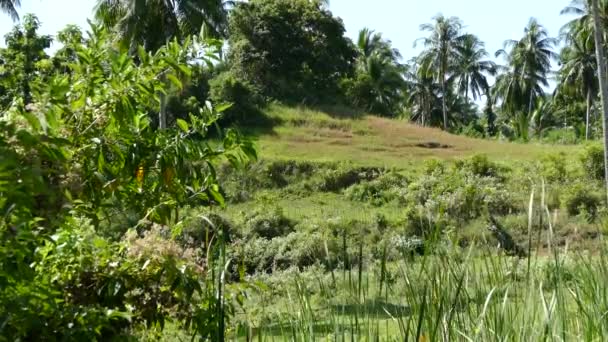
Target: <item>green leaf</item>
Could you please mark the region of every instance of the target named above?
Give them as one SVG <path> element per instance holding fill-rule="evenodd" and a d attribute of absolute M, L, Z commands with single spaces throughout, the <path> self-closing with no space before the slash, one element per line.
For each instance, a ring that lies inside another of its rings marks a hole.
<path fill-rule="evenodd" d="M 224 207 L 225 203 L 224 197 L 222 195 L 219 191 L 219 187 L 217 184 L 213 184 L 209 189 L 208 192 L 211 196 L 220 206 Z"/>
<path fill-rule="evenodd" d="M 224 103 L 215 106 L 215 110 L 217 113 L 221 113 L 227 110 L 233 106 L 233 104 L 231 103 Z"/>
<path fill-rule="evenodd" d="M 189 126 L 187 122 L 185 120 L 181 119 L 177 119 L 177 124 L 181 130 L 188 134 L 189 131 Z"/>
<path fill-rule="evenodd" d="M 179 90 L 183 89 L 183 85 L 181 81 L 175 76 L 172 74 L 167 74 L 166 76 L 168 80 L 172 82 Z"/>

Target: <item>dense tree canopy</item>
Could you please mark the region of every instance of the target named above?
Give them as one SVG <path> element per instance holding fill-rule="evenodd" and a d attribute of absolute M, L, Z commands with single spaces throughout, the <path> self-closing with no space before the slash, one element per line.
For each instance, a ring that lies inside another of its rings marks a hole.
<path fill-rule="evenodd" d="M 301 0 L 286 1 L 280 0 L 255 0 L 248 2 L 239 2 L 232 11 L 229 23 L 229 51 L 228 60 L 235 73 L 260 88 L 264 95 L 278 100 L 308 103 L 316 103 L 320 101 L 330 101 L 338 95 L 337 86 L 340 79 L 352 72 L 356 53 L 353 45 L 344 35 L 345 29 L 341 20 L 336 18 L 317 1 Z"/>
<path fill-rule="evenodd" d="M 143 1 L 131 0 L 98 0 L 95 16 L 98 21 L 105 27 L 112 30 L 123 47 L 133 50 L 139 45 L 150 51 L 154 51 L 173 38 L 181 39 L 203 31 L 206 35 L 214 37 L 221 37 L 226 34 L 227 4 L 220 0 L 147 0 Z"/>

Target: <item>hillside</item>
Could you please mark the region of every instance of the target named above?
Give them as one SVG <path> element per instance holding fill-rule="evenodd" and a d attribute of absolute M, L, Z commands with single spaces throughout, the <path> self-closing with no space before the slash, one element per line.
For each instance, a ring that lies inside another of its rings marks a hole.
<path fill-rule="evenodd" d="M 359 165 L 365 165 L 402 168 L 418 165 L 420 160 L 431 158 L 448 159 L 455 159 L 477 154 L 486 154 L 490 159 L 498 161 L 521 160 L 534 160 L 548 153 L 564 152 L 570 155 L 578 151 L 581 147 L 574 146 L 515 143 L 495 140 L 485 140 L 450 134 L 436 128 L 421 127 L 404 121 L 368 115 L 348 113 L 333 114 L 309 109 L 272 105 L 265 111 L 265 115 L 275 123 L 272 128 L 256 131 L 254 137 L 261 157 L 265 159 L 290 159 L 316 161 L 349 161 Z"/>

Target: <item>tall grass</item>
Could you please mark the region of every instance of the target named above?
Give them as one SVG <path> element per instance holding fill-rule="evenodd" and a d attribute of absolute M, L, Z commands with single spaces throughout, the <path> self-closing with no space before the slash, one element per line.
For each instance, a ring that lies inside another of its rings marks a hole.
<path fill-rule="evenodd" d="M 562 341 L 570 340 L 601 341 L 608 339 L 608 276 L 607 249 L 603 247 L 596 251 L 574 252 L 568 250 L 568 243 L 557 247 L 553 243 L 554 220 L 544 202 L 544 184 L 541 188 L 540 204 L 535 206 L 535 195 L 531 193 L 528 217 L 528 252 L 525 258 L 510 257 L 496 251 L 480 253 L 473 243 L 466 249 L 433 245 L 435 253 L 415 257 L 405 252 L 398 262 L 388 262 L 384 256 L 379 263 L 364 264 L 363 247 L 343 245 L 343 255 L 351 255 L 349 249 L 357 248 L 357 260 L 344 260 L 341 274 L 332 272 L 326 276 L 318 274 L 313 278 L 296 275 L 288 281 L 289 285 L 278 293 L 285 305 L 274 312 L 271 319 L 238 331 L 229 338 L 236 340 L 267 341 L 283 340 L 300 341 L 324 340 L 335 341 Z M 531 248 L 534 234 L 545 235 L 547 243 L 545 249 L 539 244 L 533 252 Z M 540 214 L 542 219 L 532 220 Z"/>

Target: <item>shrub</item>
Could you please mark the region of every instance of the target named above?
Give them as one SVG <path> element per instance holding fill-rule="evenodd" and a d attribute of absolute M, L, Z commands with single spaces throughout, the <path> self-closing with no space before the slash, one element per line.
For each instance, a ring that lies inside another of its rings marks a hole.
<path fill-rule="evenodd" d="M 274 238 L 287 235 L 292 232 L 293 232 L 295 223 L 284 215 L 281 208 L 276 207 L 270 210 L 262 212 L 259 211 L 246 218 L 246 228 L 249 235 L 264 238 L 270 240 Z"/>
<path fill-rule="evenodd" d="M 226 103 L 231 104 L 230 108 L 224 111 L 222 119 L 223 123 L 240 122 L 250 122 L 258 113 L 256 106 L 260 104 L 259 95 L 253 86 L 246 81 L 238 78 L 230 71 L 226 71 L 221 73 L 217 76 L 209 81 L 210 90 L 209 93 L 210 100 L 214 103 Z"/>
<path fill-rule="evenodd" d="M 408 221 L 411 229 L 419 235 L 425 230 L 434 229 L 438 226 L 443 228 L 460 224 L 479 217 L 488 211 L 496 215 L 507 214 L 514 209 L 513 200 L 500 178 L 485 176 L 479 174 L 492 174 L 494 169 L 483 166 L 486 162 L 466 162 L 454 168 L 446 170 L 437 169 L 434 173 L 421 176 L 417 181 L 413 182 L 408 186 L 404 200 L 407 205 Z"/>
<path fill-rule="evenodd" d="M 275 238 L 270 240 L 262 238 L 256 238 L 238 241 L 232 248 L 233 258 L 244 267 L 244 271 L 249 274 L 261 273 L 262 274 L 286 270 L 295 266 L 300 269 L 317 264 L 323 264 L 327 267 L 333 268 L 337 267 L 339 257 L 341 257 L 339 246 L 336 239 L 324 236 L 319 232 L 294 232 L 284 236 Z M 329 260 L 325 248 L 326 243 L 329 254 Z"/>
<path fill-rule="evenodd" d="M 354 168 L 347 166 L 339 166 L 338 168 L 326 170 L 319 181 L 313 186 L 320 191 L 331 192 L 338 192 L 362 181 L 369 181 L 378 177 L 382 174 L 382 170 L 377 168 L 365 167 Z"/>
<path fill-rule="evenodd" d="M 595 193 L 594 189 L 587 185 L 582 183 L 577 183 L 567 188 L 564 194 L 564 204 L 567 210 L 570 215 L 577 215 L 584 214 L 588 215 L 587 219 L 591 221 L 595 219 L 601 202 L 600 196 Z"/>
<path fill-rule="evenodd" d="M 495 177 L 503 179 L 502 174 L 505 170 L 504 168 L 497 164 L 489 160 L 486 155 L 477 154 L 467 159 L 458 160 L 455 162 L 455 166 L 457 169 L 466 171 L 476 176 L 485 177 Z"/>
<path fill-rule="evenodd" d="M 547 143 L 558 144 L 576 144 L 580 141 L 575 130 L 571 128 L 564 128 L 562 129 L 551 129 L 546 132 L 543 136 L 542 140 Z"/>
<path fill-rule="evenodd" d="M 396 173 L 389 173 L 378 178 L 372 181 L 364 182 L 349 187 L 345 192 L 345 194 L 350 200 L 364 202 L 368 202 L 374 205 L 379 206 L 390 202 L 396 200 L 404 198 L 407 185 L 407 181 L 405 177 Z"/>
<path fill-rule="evenodd" d="M 220 242 L 220 235 L 223 242 L 230 243 L 240 237 L 233 224 L 227 219 L 220 215 L 213 213 L 197 215 L 190 215 L 182 221 L 180 225 L 173 229 L 179 233 L 176 238 L 182 247 L 194 249 L 197 253 L 197 258 L 204 258 L 207 250 L 210 246 L 210 244 L 215 245 Z"/>
<path fill-rule="evenodd" d="M 565 153 L 562 152 L 558 154 L 553 154 L 545 156 L 541 159 L 541 172 L 543 176 L 547 181 L 552 183 L 556 182 L 560 183 L 566 181 L 569 177 L 567 167 L 567 163 Z"/>
<path fill-rule="evenodd" d="M 474 138 L 478 138 L 481 139 L 485 137 L 485 129 L 481 122 L 478 120 L 474 120 L 466 126 L 462 127 L 460 130 L 460 134 L 470 137 Z"/>
<path fill-rule="evenodd" d="M 166 238 L 168 232 L 157 226 L 143 236 L 131 231 L 123 242 L 110 242 L 97 235 L 88 220 L 73 217 L 67 220 L 51 239 L 36 250 L 34 266 L 37 273 L 31 285 L 26 284 L 14 293 L 0 291 L 0 311 L 3 317 L 2 335 L 10 339 L 21 340 L 109 340 L 126 337 L 132 328 L 141 324 L 163 326 L 167 319 L 183 324 L 181 328 L 191 327 L 200 334 L 201 339 L 213 338 L 219 324 L 220 318 L 205 311 L 215 306 L 214 290 L 207 287 L 214 284 L 210 276 L 208 284 L 200 274 L 205 272 L 189 258 L 190 251 L 181 248 L 176 242 Z M 44 296 L 38 296 L 27 292 L 35 286 L 43 290 Z M 231 312 L 229 303 L 226 313 Z M 11 313 L 5 316 L 7 308 Z"/>
<path fill-rule="evenodd" d="M 586 146 L 580 158 L 583 168 L 585 172 L 591 179 L 602 180 L 605 178 L 604 150 L 602 146 L 598 144 L 591 144 Z"/>

